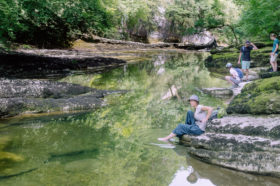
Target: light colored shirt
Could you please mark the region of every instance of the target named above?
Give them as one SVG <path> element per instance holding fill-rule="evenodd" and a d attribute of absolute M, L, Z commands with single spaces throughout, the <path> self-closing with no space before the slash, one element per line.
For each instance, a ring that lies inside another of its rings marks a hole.
<path fill-rule="evenodd" d="M 207 116 L 207 111 L 202 110 L 203 105 L 198 105 L 195 111 L 194 116 L 194 117 L 196 121 L 196 123 L 202 131 L 205 131 L 206 125 L 206 123 L 202 123 L 202 120 L 206 118 Z"/>
<path fill-rule="evenodd" d="M 236 80 L 240 81 L 240 79 L 239 75 L 235 69 L 234 68 L 230 68 L 230 73 Z"/>

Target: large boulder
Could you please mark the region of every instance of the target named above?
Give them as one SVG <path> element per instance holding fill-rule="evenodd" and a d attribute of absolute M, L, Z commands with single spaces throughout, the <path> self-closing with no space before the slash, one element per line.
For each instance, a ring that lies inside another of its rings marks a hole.
<path fill-rule="evenodd" d="M 240 94 L 235 97 L 229 105 L 227 109 L 228 114 L 234 113 L 247 114 L 279 114 L 280 112 L 280 77 L 274 77 L 272 78 L 264 79 L 256 81 L 246 85 L 242 90 Z"/>
<path fill-rule="evenodd" d="M 208 48 L 213 48 L 217 46 L 216 40 L 214 36 L 208 31 L 205 31 L 197 34 L 185 36 L 182 38 L 182 42 L 174 45 L 177 48 L 187 49 L 192 50 L 196 50 Z"/>
<path fill-rule="evenodd" d="M 186 135 L 181 138 L 180 142 L 189 147 L 186 150 L 193 156 L 206 162 L 225 167 L 242 171 L 259 174 L 270 175 L 280 177 L 280 116 L 278 115 L 269 117 L 255 116 L 228 116 L 221 119 L 216 119 L 211 122 L 213 123 L 208 124 L 205 134 L 198 136 L 188 136 Z"/>

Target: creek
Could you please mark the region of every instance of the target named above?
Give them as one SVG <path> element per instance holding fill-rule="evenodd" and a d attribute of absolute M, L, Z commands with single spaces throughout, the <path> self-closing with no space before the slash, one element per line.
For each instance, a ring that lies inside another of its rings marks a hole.
<path fill-rule="evenodd" d="M 204 61 L 208 54 L 200 52 L 157 51 L 129 52 L 131 62 L 121 67 L 101 73 L 74 73 L 56 80 L 63 82 L 74 83 L 99 89 L 114 90 L 128 90 L 127 94 L 112 94 L 105 97 L 106 106 L 99 109 L 86 112 L 70 113 L 26 115 L 0 120 L 0 127 L 1 139 L 6 139 L 4 152 L 9 152 L 23 158 L 18 162 L 0 160 L 0 185 L 19 185 L 23 186 L 52 185 L 112 185 L 116 186 L 133 185 L 170 185 L 174 186 L 195 185 L 252 185 L 256 186 L 265 185 L 278 185 L 280 181 L 278 178 L 248 174 L 219 167 L 201 162 L 187 155 L 185 147 L 177 144 L 178 140 L 171 144 L 158 142 L 157 138 L 167 135 L 179 123 L 184 122 L 186 112 L 190 108 L 186 100 L 191 94 L 198 94 L 202 104 L 214 107 L 225 107 L 226 101 L 221 98 L 217 98 L 198 92 L 196 88 L 219 87 L 230 87 L 225 81 L 214 77 L 204 65 Z M 122 53 L 123 57 L 129 53 Z M 174 96 L 177 91 L 179 97 Z M 134 60 L 131 56 L 136 56 Z"/>

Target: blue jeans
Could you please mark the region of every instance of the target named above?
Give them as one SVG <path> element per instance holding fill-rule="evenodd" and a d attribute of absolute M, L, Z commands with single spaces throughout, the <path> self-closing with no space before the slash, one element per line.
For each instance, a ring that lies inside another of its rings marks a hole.
<path fill-rule="evenodd" d="M 188 111 L 187 114 L 185 124 L 180 124 L 171 132 L 177 135 L 176 136 L 180 138 L 181 137 L 186 134 L 189 135 L 200 135 L 204 133 L 205 132 L 201 130 L 195 122 L 194 113 L 192 111 Z"/>

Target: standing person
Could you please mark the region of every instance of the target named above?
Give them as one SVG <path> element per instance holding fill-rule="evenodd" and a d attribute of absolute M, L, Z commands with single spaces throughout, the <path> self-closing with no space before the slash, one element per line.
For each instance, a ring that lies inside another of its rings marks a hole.
<path fill-rule="evenodd" d="M 278 71 L 277 70 L 277 59 L 279 51 L 279 40 L 277 38 L 276 34 L 273 33 L 270 35 L 270 39 L 274 41 L 273 43 L 273 47 L 270 60 L 271 65 L 274 72 Z"/>
<path fill-rule="evenodd" d="M 189 135 L 196 135 L 196 136 L 200 135 L 204 133 L 206 128 L 207 122 L 211 115 L 213 110 L 211 107 L 200 105 L 198 96 L 194 95 L 193 95 L 189 98 L 188 102 L 189 100 L 191 107 L 195 108 L 195 112 L 189 111 L 187 113 L 185 124 L 180 124 L 167 136 L 163 138 L 158 138 L 159 141 L 167 141 L 172 138 L 176 136 L 180 138 L 181 137 L 186 134 Z"/>
<path fill-rule="evenodd" d="M 246 41 L 244 46 L 241 47 L 240 52 L 238 63 L 239 64 L 240 64 L 241 58 L 242 56 L 242 69 L 243 73 L 246 73 L 246 79 L 244 80 L 248 81 L 249 70 L 251 61 L 251 57 L 250 56 L 251 50 L 256 50 L 258 49 L 254 44 L 249 41 Z"/>
<path fill-rule="evenodd" d="M 243 75 L 242 71 L 238 68 L 233 68 L 231 63 L 227 63 L 226 66 L 226 68 L 228 68 L 231 75 L 232 76 L 226 76 L 225 78 L 228 82 L 232 84 L 232 88 L 237 88 L 243 77 Z"/>

